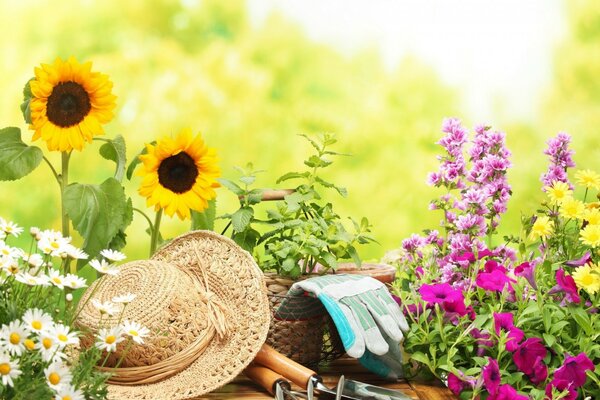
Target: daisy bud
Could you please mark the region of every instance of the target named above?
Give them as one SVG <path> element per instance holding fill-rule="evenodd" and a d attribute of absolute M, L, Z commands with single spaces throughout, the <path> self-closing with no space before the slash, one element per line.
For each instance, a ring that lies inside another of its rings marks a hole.
<path fill-rule="evenodd" d="M 71 302 L 73 299 L 73 295 L 71 293 L 67 293 L 69 294 L 66 294 L 66 301 Z"/>

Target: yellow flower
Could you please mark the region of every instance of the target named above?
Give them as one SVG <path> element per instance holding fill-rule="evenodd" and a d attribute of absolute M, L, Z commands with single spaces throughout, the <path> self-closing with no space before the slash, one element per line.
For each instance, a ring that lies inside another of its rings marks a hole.
<path fill-rule="evenodd" d="M 590 264 L 576 268 L 573 273 L 572 276 L 578 288 L 586 291 L 590 294 L 593 294 L 600 290 L 600 277 L 597 265 L 588 265 Z"/>
<path fill-rule="evenodd" d="M 580 239 L 584 244 L 595 248 L 596 247 L 600 246 L 600 225 L 587 225 L 584 229 L 580 231 Z"/>
<path fill-rule="evenodd" d="M 30 85 L 32 96 L 30 104 L 31 116 L 31 123 L 30 128 L 34 130 L 33 141 L 42 138 L 50 151 L 69 151 L 73 149 L 82 150 L 85 142 L 91 143 L 93 136 L 104 134 L 102 124 L 109 122 L 113 117 L 116 97 L 112 93 L 112 84 L 107 75 L 91 71 L 92 66 L 91 62 L 81 64 L 72 56 L 66 62 L 59 58 L 52 64 L 43 64 L 35 69 L 35 78 L 30 81 Z"/>
<path fill-rule="evenodd" d="M 593 189 L 600 190 L 600 175 L 594 171 L 590 170 L 579 170 L 575 175 L 576 182 L 580 185 L 584 186 L 589 189 Z"/>
<path fill-rule="evenodd" d="M 567 197 L 561 202 L 559 212 L 562 217 L 567 218 L 577 219 L 581 219 L 585 210 L 585 206 L 584 203 L 571 197 Z"/>
<path fill-rule="evenodd" d="M 154 205 L 156 211 L 163 208 L 167 215 L 172 216 L 176 213 L 182 220 L 191 217 L 190 210 L 202 211 L 208 207 L 208 201 L 217 197 L 214 189 L 220 186 L 216 180 L 220 175 L 220 170 L 217 164 L 217 158 L 215 150 L 207 147 L 200 135 L 193 136 L 190 129 L 183 129 L 176 138 L 165 137 L 160 139 L 156 145 L 146 145 L 147 154 L 139 156 L 143 164 L 137 174 L 143 177 L 142 183 L 139 189 L 140 195 L 146 197 L 148 206 Z"/>
<path fill-rule="evenodd" d="M 551 186 L 546 186 L 544 189 L 549 197 L 552 204 L 559 204 L 567 198 L 571 196 L 573 192 L 567 183 L 559 181 L 554 181 Z"/>
<path fill-rule="evenodd" d="M 535 240 L 537 238 L 545 238 L 550 235 L 553 231 L 554 226 L 554 222 L 550 220 L 549 216 L 539 216 L 534 223 L 531 230 L 530 234 L 530 238 Z"/>
<path fill-rule="evenodd" d="M 600 225 L 600 210 L 599 210 L 595 208 L 587 208 L 583 213 L 581 218 L 588 222 L 589 225 Z"/>

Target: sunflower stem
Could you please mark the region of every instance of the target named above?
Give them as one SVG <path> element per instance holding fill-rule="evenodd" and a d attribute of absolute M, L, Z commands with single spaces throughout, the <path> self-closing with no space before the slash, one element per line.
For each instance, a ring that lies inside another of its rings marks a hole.
<path fill-rule="evenodd" d="M 160 230 L 160 225 L 163 211 L 161 207 L 156 213 L 154 224 L 154 227 L 152 231 L 151 241 L 150 248 L 150 257 L 153 255 L 156 250 L 160 233 L 159 228 Z"/>
<path fill-rule="evenodd" d="M 60 186 L 61 184 L 61 180 L 56 170 L 52 164 L 45 155 L 44 157 L 43 155 L 43 160 L 47 163 L 51 170 L 55 178 L 59 184 Z"/>
<path fill-rule="evenodd" d="M 61 156 L 61 167 L 62 169 L 60 177 L 61 197 L 62 221 L 62 234 L 65 238 L 70 236 L 70 222 L 69 217 L 66 210 L 65 199 L 65 191 L 68 184 L 69 161 L 71 152 L 62 151 Z M 68 270 L 73 274 L 76 274 L 76 264 L 72 266 L 70 258 L 68 258 L 65 267 L 65 271 Z"/>

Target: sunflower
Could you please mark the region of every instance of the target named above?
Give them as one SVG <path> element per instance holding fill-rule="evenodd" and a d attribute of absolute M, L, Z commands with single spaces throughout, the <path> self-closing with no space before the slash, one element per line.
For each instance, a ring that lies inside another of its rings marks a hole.
<path fill-rule="evenodd" d="M 113 117 L 116 96 L 112 94 L 112 84 L 107 75 L 91 71 L 92 66 L 91 62 L 80 64 L 72 57 L 65 61 L 59 58 L 52 64 L 44 64 L 34 69 L 35 77 L 29 83 L 32 97 L 30 102 L 31 118 L 30 128 L 34 130 L 33 141 L 41 138 L 46 141 L 49 151 L 69 151 L 73 149 L 82 150 L 85 142 L 91 143 L 93 136 L 104 134 L 102 124 L 109 122 Z"/>
<path fill-rule="evenodd" d="M 146 144 L 147 154 L 139 156 L 144 165 L 137 173 L 144 178 L 138 192 L 146 198 L 148 207 L 154 205 L 156 211 L 163 209 L 167 215 L 172 216 L 176 213 L 182 220 L 191 217 L 190 210 L 202 211 L 208 207 L 208 201 L 217 197 L 214 189 L 220 186 L 216 180 L 220 175 L 220 170 L 217 164 L 217 158 L 215 150 L 207 147 L 200 135 L 193 136 L 191 129 L 183 129 L 176 138 L 164 137 L 159 140 L 156 145 Z"/>

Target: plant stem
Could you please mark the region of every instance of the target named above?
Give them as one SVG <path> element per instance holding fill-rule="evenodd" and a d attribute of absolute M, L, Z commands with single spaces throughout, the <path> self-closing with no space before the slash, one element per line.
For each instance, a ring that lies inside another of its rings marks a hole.
<path fill-rule="evenodd" d="M 156 250 L 160 233 L 159 230 L 163 211 L 161 207 L 156 213 L 154 224 L 154 228 L 152 231 L 151 241 L 150 248 L 150 257 L 153 255 Z"/>
<path fill-rule="evenodd" d="M 70 157 L 70 153 L 62 151 L 61 156 L 61 168 L 62 168 L 60 177 L 61 199 L 62 221 L 62 234 L 65 238 L 70 236 L 70 222 L 69 217 L 66 210 L 65 199 L 65 191 L 68 184 L 69 161 Z M 76 274 L 76 264 L 71 266 L 71 259 L 66 259 L 68 260 L 65 266 L 65 271 L 69 269 L 72 274 Z"/>
<path fill-rule="evenodd" d="M 46 157 L 47 156 L 43 156 L 43 160 L 47 163 L 51 170 L 55 178 L 59 184 L 60 185 L 61 185 L 61 181 L 59 176 L 55 168 L 54 167 Z"/>
<path fill-rule="evenodd" d="M 137 212 L 143 216 L 146 220 L 147 221 L 149 226 L 150 232 L 152 232 L 154 228 L 151 220 L 142 210 L 134 207 L 132 210 Z"/>

